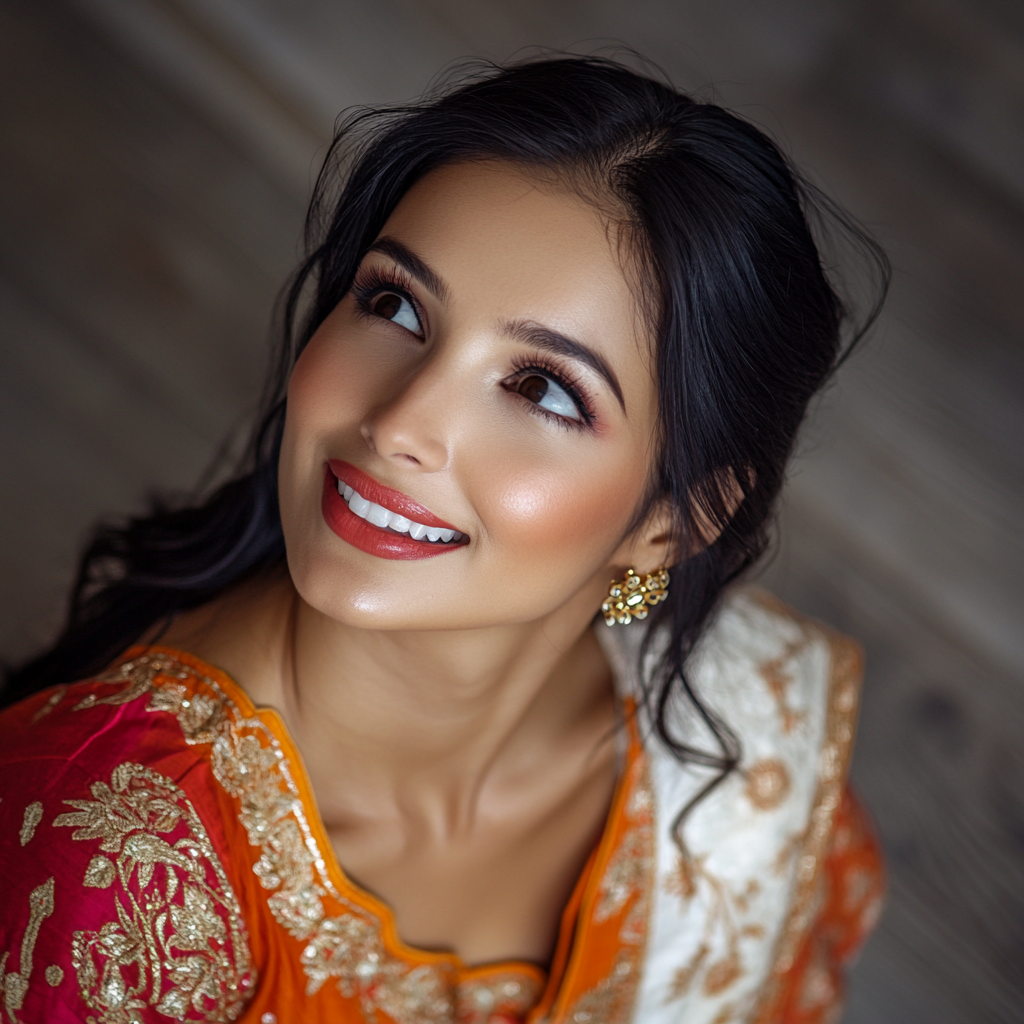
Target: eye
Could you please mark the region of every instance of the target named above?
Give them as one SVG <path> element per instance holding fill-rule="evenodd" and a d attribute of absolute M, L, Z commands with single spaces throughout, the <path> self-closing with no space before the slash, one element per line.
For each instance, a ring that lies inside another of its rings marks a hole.
<path fill-rule="evenodd" d="M 385 292 L 373 298 L 370 303 L 370 309 L 375 315 L 393 322 L 418 336 L 422 336 L 423 330 L 416 312 L 410 301 L 402 296 L 391 292 Z"/>
<path fill-rule="evenodd" d="M 547 377 L 536 374 L 530 374 L 522 379 L 515 388 L 516 392 L 547 411 L 567 419 L 580 420 L 580 413 L 574 401 L 560 385 Z"/>

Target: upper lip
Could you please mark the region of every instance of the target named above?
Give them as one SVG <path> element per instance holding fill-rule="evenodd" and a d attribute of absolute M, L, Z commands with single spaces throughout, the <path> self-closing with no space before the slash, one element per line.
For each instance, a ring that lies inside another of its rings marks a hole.
<path fill-rule="evenodd" d="M 428 509 L 404 493 L 385 486 L 354 466 L 342 460 L 328 459 L 328 465 L 330 470 L 337 479 L 351 487 L 367 500 L 425 526 L 450 530 L 460 533 L 465 533 L 457 527 L 441 519 Z"/>

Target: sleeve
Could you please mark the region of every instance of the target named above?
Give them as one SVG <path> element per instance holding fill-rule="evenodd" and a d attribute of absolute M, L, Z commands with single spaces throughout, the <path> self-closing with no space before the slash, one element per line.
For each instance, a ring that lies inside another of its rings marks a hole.
<path fill-rule="evenodd" d="M 155 767 L 140 764 L 143 752 L 114 716 L 68 714 L 59 722 L 20 721 L 17 706 L 0 723 L 0 876 L 5 884 L 0 909 L 0 1019 L 5 1024 L 82 1024 L 142 1024 L 235 1019 L 251 994 L 254 979 L 238 903 L 207 832 L 183 788 Z"/>
<path fill-rule="evenodd" d="M 884 899 L 885 879 L 881 849 L 867 813 L 852 793 L 847 789 L 837 812 L 832 843 L 822 871 L 822 890 L 818 913 L 784 981 L 777 1011 L 772 1018 L 773 1024 L 828 1024 L 837 1020 L 842 1006 L 846 968 L 851 964 L 879 919 Z"/>

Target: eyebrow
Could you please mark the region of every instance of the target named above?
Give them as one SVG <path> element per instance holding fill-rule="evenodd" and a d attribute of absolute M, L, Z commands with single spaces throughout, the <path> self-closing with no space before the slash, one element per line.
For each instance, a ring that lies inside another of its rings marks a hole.
<path fill-rule="evenodd" d="M 443 303 L 448 303 L 450 291 L 446 283 L 427 265 L 423 259 L 403 244 L 388 236 L 381 236 L 368 248 L 367 253 L 379 253 L 391 259 L 419 281 L 436 298 Z"/>
<path fill-rule="evenodd" d="M 529 321 L 511 321 L 503 325 L 502 332 L 506 336 L 518 340 L 535 347 L 583 363 L 603 378 L 615 396 L 624 413 L 625 405 L 622 390 L 616 375 L 603 357 L 578 341 L 554 330 Z"/>
<path fill-rule="evenodd" d="M 615 374 L 603 357 L 573 338 L 534 322 L 517 320 L 504 323 L 502 333 L 506 336 L 560 356 L 581 362 L 599 375 L 607 384 L 625 413 L 625 403 L 621 387 Z M 368 248 L 367 253 L 376 252 L 391 259 L 419 281 L 441 302 L 448 303 L 451 289 L 416 253 L 392 237 L 382 235 Z"/>

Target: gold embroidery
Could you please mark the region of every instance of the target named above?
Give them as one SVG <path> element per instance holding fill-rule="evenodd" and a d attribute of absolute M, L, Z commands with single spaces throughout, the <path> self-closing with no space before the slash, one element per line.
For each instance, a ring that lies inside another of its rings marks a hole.
<path fill-rule="evenodd" d="M 810 636 L 804 631 L 799 639 L 788 642 L 780 655 L 761 664 L 760 672 L 776 704 L 782 723 L 783 732 L 788 734 L 805 720 L 806 716 L 805 712 L 795 710 L 789 705 L 787 692 L 792 680 L 785 667 L 810 643 Z"/>
<path fill-rule="evenodd" d="M 37 827 L 43 816 L 43 806 L 41 802 L 37 801 L 31 803 L 25 808 L 22 825 L 19 833 L 20 842 L 23 847 L 29 843 L 33 837 Z"/>
<path fill-rule="evenodd" d="M 31 721 L 32 725 L 50 713 L 60 702 L 63 698 L 67 690 L 67 686 L 65 685 L 59 687 L 37 711 L 33 715 Z"/>
<path fill-rule="evenodd" d="M 563 1019 L 579 1024 L 625 1024 L 632 1019 L 645 953 L 652 894 L 656 843 L 653 788 L 646 759 L 642 757 L 635 763 L 632 789 L 625 808 L 628 828 L 602 877 L 594 912 L 595 921 L 608 920 L 632 902 L 619 929 L 620 945 L 608 974 L 575 1001 Z"/>
<path fill-rule="evenodd" d="M 105 887 L 120 882 L 114 901 L 117 918 L 102 925 L 99 931 L 75 931 L 72 944 L 72 960 L 83 1001 L 99 1014 L 92 1024 L 129 1024 L 145 1006 L 154 1005 L 161 1014 L 180 1020 L 235 1020 L 241 1013 L 255 979 L 239 904 L 200 819 L 184 793 L 171 780 L 141 765 L 126 763 L 114 768 L 110 784 L 95 782 L 91 787 L 92 800 L 64 800 L 77 810 L 59 815 L 53 825 L 75 827 L 74 841 L 100 840 L 100 848 L 117 858 L 93 857 L 83 884 Z"/>
<path fill-rule="evenodd" d="M 759 810 L 771 810 L 779 806 L 789 794 L 791 787 L 791 781 L 788 769 L 782 762 L 776 759 L 765 759 L 756 763 L 743 772 L 745 779 L 745 793 L 751 804 Z"/>
<path fill-rule="evenodd" d="M 5 1008 L 12 1021 L 17 1021 L 16 1011 L 20 1011 L 29 988 L 33 966 L 34 950 L 40 928 L 44 920 L 52 914 L 54 909 L 54 877 L 50 877 L 47 881 L 35 888 L 29 895 L 30 916 L 22 941 L 20 953 L 20 972 L 3 973 L 9 953 L 5 952 L 0 960 L 0 986 L 3 990 Z"/>
<path fill-rule="evenodd" d="M 761 888 L 757 880 L 750 880 L 744 889 L 737 892 L 706 868 L 704 855 L 695 857 L 687 853 L 679 855 L 676 868 L 665 886 L 668 891 L 687 902 L 703 890 L 707 906 L 700 943 L 694 953 L 675 973 L 672 980 L 668 1002 L 685 996 L 703 972 L 701 988 L 706 996 L 717 995 L 733 985 L 745 972 L 740 950 L 742 940 L 763 938 L 763 928 L 756 924 L 744 924 L 742 918 Z M 716 932 L 724 936 L 725 952 L 718 960 L 708 963 Z"/>
<path fill-rule="evenodd" d="M 862 656 L 858 645 L 842 635 L 828 631 L 826 635 L 831 648 L 831 667 L 825 728 L 825 742 L 819 756 L 817 789 L 807 829 L 801 839 L 797 863 L 795 892 L 789 916 L 776 948 L 771 977 L 765 987 L 757 1013 L 750 1018 L 758 1024 L 766 1024 L 781 987 L 781 979 L 793 965 L 797 951 L 813 920 L 820 892 L 819 878 L 821 865 L 828 851 L 835 813 L 841 801 L 852 747 L 862 665 Z"/>
<path fill-rule="evenodd" d="M 456 1020 L 461 1024 L 486 1024 L 493 1020 L 522 1019 L 540 998 L 541 988 L 536 980 L 523 974 L 498 974 L 470 980 L 459 986 L 457 997 Z"/>
<path fill-rule="evenodd" d="M 88 887 L 103 888 L 109 887 L 114 881 L 116 870 L 114 863 L 102 854 L 94 856 L 87 867 L 82 884 Z"/>
<path fill-rule="evenodd" d="M 374 915 L 342 897 L 330 879 L 325 860 L 314 838 L 281 744 L 258 716 L 246 718 L 213 679 L 192 670 L 170 655 L 155 652 L 126 661 L 104 676 L 100 681 L 127 685 L 103 697 L 87 696 L 76 708 L 105 704 L 119 706 L 148 694 L 148 711 L 174 714 L 187 743 L 211 745 L 210 763 L 217 782 L 240 804 L 239 818 L 251 844 L 262 852 L 253 869 L 265 889 L 269 890 L 268 905 L 276 920 L 289 934 L 305 943 L 300 957 L 310 996 L 332 979 L 344 995 L 358 998 L 365 1017 L 372 1022 L 380 1010 L 400 1024 L 443 1024 L 457 1020 L 457 1006 L 465 1005 L 453 965 L 437 964 L 411 966 L 391 954 L 384 945 L 380 921 Z M 341 915 L 327 916 L 323 901 L 328 894 L 346 909 Z M 481 983 L 473 980 L 465 998 L 474 999 Z M 203 688 L 194 692 L 177 680 L 193 680 Z"/>
<path fill-rule="evenodd" d="M 44 974 L 46 982 L 52 987 L 56 987 L 60 985 L 63 980 L 64 974 L 62 968 L 57 965 L 51 965 L 46 968 Z"/>

